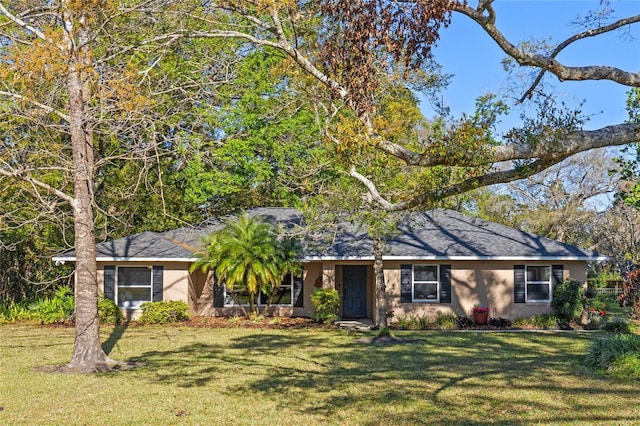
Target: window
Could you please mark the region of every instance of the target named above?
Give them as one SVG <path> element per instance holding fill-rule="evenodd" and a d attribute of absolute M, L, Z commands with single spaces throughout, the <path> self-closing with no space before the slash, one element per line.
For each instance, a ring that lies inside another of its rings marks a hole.
<path fill-rule="evenodd" d="M 413 277 L 412 281 L 413 285 L 412 293 L 413 293 L 413 302 L 439 302 L 439 294 L 438 265 L 413 265 Z"/>
<path fill-rule="evenodd" d="M 451 278 L 451 265 L 447 264 L 438 265 L 404 264 L 400 264 L 400 299 L 401 303 L 435 303 L 448 304 L 452 303 Z"/>
<path fill-rule="evenodd" d="M 525 283 L 525 296 L 527 302 L 546 302 L 550 301 L 552 284 L 551 279 L 551 266 L 526 266 Z"/>
<path fill-rule="evenodd" d="M 289 273 L 285 275 L 280 285 L 272 295 L 271 301 L 271 305 L 292 306 L 293 297 L 294 281 L 301 278 Z M 225 293 L 225 306 L 249 305 L 249 295 L 248 290 L 235 288 L 230 292 L 223 285 Z M 258 299 L 258 306 L 264 306 L 268 304 L 268 295 L 260 293 Z"/>
<path fill-rule="evenodd" d="M 117 304 L 123 308 L 139 308 L 142 303 L 152 301 L 153 276 L 151 267 L 117 267 L 116 282 L 116 290 Z"/>
<path fill-rule="evenodd" d="M 280 285 L 274 292 L 271 296 L 271 305 L 284 305 L 289 306 L 292 304 L 293 294 L 293 280 L 294 278 L 292 274 L 288 273 L 284 277 Z M 259 299 L 259 304 L 264 305 L 268 304 L 269 296 L 261 293 Z"/>

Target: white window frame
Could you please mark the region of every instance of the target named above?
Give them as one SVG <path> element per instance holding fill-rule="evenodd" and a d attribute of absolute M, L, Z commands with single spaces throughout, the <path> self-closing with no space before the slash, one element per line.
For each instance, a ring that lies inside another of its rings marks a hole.
<path fill-rule="evenodd" d="M 424 264 L 412 264 L 412 274 L 411 278 L 412 286 L 412 302 L 419 303 L 440 303 L 440 292 L 441 288 L 440 277 L 440 265 Z M 436 284 L 436 299 L 420 299 L 415 297 L 415 284 Z M 415 267 L 436 267 L 436 281 L 417 281 L 415 278 Z"/>
<path fill-rule="evenodd" d="M 553 273 L 551 265 L 525 265 L 525 303 L 544 303 L 551 302 L 552 297 L 553 283 Z M 528 289 L 529 291 L 529 284 L 536 285 L 547 285 L 548 289 L 549 299 L 530 299 Z M 529 268 L 547 268 L 549 277 L 548 281 L 529 281 L 528 276 L 529 276 L 528 272 Z"/>
<path fill-rule="evenodd" d="M 295 275 L 289 272 L 279 287 L 281 288 L 285 287 L 289 287 L 290 292 L 291 296 L 290 298 L 291 302 L 287 304 L 272 304 L 271 306 L 294 306 L 294 285 Z M 249 306 L 249 303 L 243 304 L 235 304 L 232 299 L 227 297 L 227 290 L 226 285 L 223 285 L 224 291 L 224 307 L 243 306 Z M 265 303 L 261 303 L 261 294 L 259 294 L 257 299 L 257 306 L 261 307 L 268 305 Z M 283 286 L 284 281 L 288 278 L 288 284 Z M 232 303 L 227 303 L 228 299 L 232 301 Z"/>
<path fill-rule="evenodd" d="M 139 266 L 131 266 L 116 266 L 114 281 L 115 281 L 115 300 L 117 304 L 120 308 L 127 309 L 139 309 L 142 303 L 149 302 L 153 301 L 153 291 L 154 285 L 153 278 L 153 268 L 150 266 L 141 265 Z M 148 285 L 144 284 L 137 284 L 119 285 L 119 272 L 120 268 L 127 269 L 135 268 L 140 269 L 148 269 L 149 274 L 150 278 Z M 118 303 L 119 299 L 120 288 L 126 289 L 127 288 L 148 288 L 149 290 L 150 299 L 146 301 L 143 301 L 138 304 L 131 304 L 126 301 L 122 304 Z"/>

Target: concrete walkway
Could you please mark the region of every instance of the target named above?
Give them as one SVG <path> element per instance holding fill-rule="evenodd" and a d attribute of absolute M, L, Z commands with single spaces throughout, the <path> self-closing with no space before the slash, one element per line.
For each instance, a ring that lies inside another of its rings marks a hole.
<path fill-rule="evenodd" d="M 374 326 L 373 320 L 369 319 L 350 319 L 346 320 L 341 320 L 336 323 L 340 328 L 355 331 L 370 331 Z"/>

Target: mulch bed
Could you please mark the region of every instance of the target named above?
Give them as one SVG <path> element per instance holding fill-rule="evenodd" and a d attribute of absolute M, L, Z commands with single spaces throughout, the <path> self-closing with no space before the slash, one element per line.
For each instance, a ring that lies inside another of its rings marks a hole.
<path fill-rule="evenodd" d="M 281 317 L 266 317 L 254 320 L 242 317 L 233 317 L 231 318 L 223 317 L 200 316 L 202 317 L 193 317 L 186 322 L 176 323 L 175 326 L 184 326 L 198 328 L 241 328 L 264 329 L 305 329 L 310 328 L 333 329 L 338 327 L 335 325 L 320 324 L 309 318 L 293 317 L 295 318 Z"/>

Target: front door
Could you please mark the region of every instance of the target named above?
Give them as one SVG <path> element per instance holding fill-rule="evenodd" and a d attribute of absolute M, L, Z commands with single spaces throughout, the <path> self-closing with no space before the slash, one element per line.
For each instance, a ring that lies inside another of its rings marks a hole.
<path fill-rule="evenodd" d="M 367 298 L 367 266 L 343 266 L 343 318 L 364 318 L 367 314 L 366 304 Z"/>

